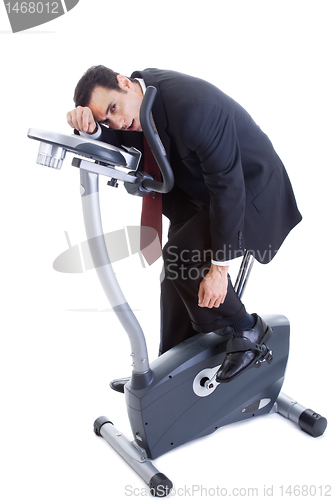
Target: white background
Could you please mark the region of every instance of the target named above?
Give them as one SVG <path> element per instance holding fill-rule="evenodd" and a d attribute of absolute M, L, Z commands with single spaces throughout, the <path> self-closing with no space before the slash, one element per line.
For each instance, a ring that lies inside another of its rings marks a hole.
<path fill-rule="evenodd" d="M 2 291 L 1 364 L 1 497 L 7 500 L 20 499 L 126 498 L 146 492 L 144 484 L 105 442 L 94 435 L 91 428 L 96 417 L 106 414 L 127 436 L 131 437 L 122 395 L 110 391 L 109 380 L 130 374 L 129 344 L 102 293 L 94 271 L 81 274 L 64 274 L 53 271 L 53 260 L 67 248 L 66 230 L 73 246 L 85 239 L 81 213 L 78 171 L 70 166 L 70 157 L 60 172 L 35 165 L 38 144 L 26 138 L 29 126 L 69 133 L 65 113 L 73 107 L 72 97 L 76 82 L 90 65 L 104 64 L 126 75 L 147 67 L 173 69 L 209 80 L 242 104 L 270 138 L 287 168 L 304 220 L 290 235 L 274 261 L 266 267 L 256 263 L 244 299 L 249 312 L 285 314 L 291 321 L 291 349 L 283 392 L 330 419 L 332 410 L 332 304 L 331 232 L 332 174 L 332 50 L 331 1 L 171 1 L 166 2 L 81 0 L 72 11 L 51 23 L 12 35 L 3 4 L 0 8 L 1 92 L 1 287 Z M 281 495 L 280 485 L 316 485 L 319 498 L 319 486 L 330 484 L 332 440 L 330 424 L 324 437 L 313 439 L 276 414 L 223 428 L 218 432 L 157 459 L 154 464 L 173 480 L 179 496 L 190 495 L 184 488 L 203 487 L 211 497 L 216 487 L 232 489 L 256 487 L 261 497 L 272 485 L 274 498 Z M 161 261 L 144 270 L 137 254 L 115 265 L 120 282 L 145 331 L 151 360 L 157 356 L 159 329 L 159 277 Z M 126 196 L 122 188 L 113 191 L 102 180 L 101 192 L 105 233 L 139 222 L 140 201 Z"/>

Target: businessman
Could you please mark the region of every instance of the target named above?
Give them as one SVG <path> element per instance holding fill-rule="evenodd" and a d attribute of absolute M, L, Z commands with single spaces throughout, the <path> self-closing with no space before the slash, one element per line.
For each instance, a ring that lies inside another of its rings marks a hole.
<path fill-rule="evenodd" d="M 79 132 L 105 142 L 135 146 L 143 152 L 143 137 L 140 119 L 140 108 L 146 88 L 152 84 L 157 90 L 152 116 L 174 173 L 175 185 L 171 192 L 162 195 L 162 210 L 170 221 L 168 241 L 163 250 L 165 278 L 161 285 L 161 331 L 160 354 L 199 332 L 216 332 L 228 340 L 226 357 L 217 374 L 217 382 L 229 382 L 254 365 L 263 354 L 263 343 L 269 340 L 273 330 L 256 314 L 249 314 L 233 289 L 228 273 L 229 262 L 249 250 L 259 262 L 266 264 L 271 261 L 288 234 L 301 220 L 290 181 L 284 166 L 268 138 L 245 110 L 231 98 L 216 87 L 201 79 L 172 71 L 155 69 L 136 71 L 129 78 L 102 66 L 94 66 L 85 73 L 76 86 L 74 98 L 75 108 L 67 114 L 67 122 Z M 117 390 L 123 391 L 123 384 L 113 386 Z"/>

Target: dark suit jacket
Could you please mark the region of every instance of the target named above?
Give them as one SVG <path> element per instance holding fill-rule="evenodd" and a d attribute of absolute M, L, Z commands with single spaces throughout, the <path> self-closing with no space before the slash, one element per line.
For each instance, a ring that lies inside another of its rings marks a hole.
<path fill-rule="evenodd" d="M 284 166 L 268 138 L 245 110 L 236 102 L 216 87 L 203 80 L 172 71 L 149 69 L 132 73 L 132 78 L 143 78 L 147 86 L 154 85 L 158 91 L 153 107 L 153 117 L 175 176 L 175 188 L 168 194 L 163 196 L 163 209 L 166 216 L 171 217 L 175 205 L 188 198 L 210 207 L 210 222 L 213 257 L 217 261 L 227 260 L 240 255 L 244 249 L 251 250 L 259 262 L 266 263 L 273 258 L 288 233 L 302 218 L 298 210 L 291 184 Z M 127 132 L 112 134 L 110 130 L 103 130 L 102 140 L 115 143 L 120 142 L 135 145 L 142 134 Z"/>

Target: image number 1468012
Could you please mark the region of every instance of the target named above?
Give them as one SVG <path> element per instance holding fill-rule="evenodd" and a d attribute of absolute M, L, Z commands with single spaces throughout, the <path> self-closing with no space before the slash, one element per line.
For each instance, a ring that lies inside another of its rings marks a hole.
<path fill-rule="evenodd" d="M 48 0 L 26 1 L 18 0 L 8 1 L 4 0 L 6 10 L 13 33 L 25 30 L 51 21 L 65 14 L 78 4 L 79 0 Z"/>
<path fill-rule="evenodd" d="M 30 14 L 34 14 L 36 13 L 41 14 L 44 12 L 54 14 L 59 14 L 59 1 L 48 2 L 44 2 L 40 1 L 36 2 L 21 2 L 15 1 L 17 2 L 9 2 L 5 4 L 8 14 L 13 13 Z"/>

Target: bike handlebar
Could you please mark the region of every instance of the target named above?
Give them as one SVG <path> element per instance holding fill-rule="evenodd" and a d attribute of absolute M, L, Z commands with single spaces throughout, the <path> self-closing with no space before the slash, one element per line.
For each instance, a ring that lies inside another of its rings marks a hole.
<path fill-rule="evenodd" d="M 173 172 L 167 158 L 165 150 L 157 132 L 154 128 L 151 119 L 151 111 L 157 91 L 155 87 L 149 86 L 146 90 L 145 95 L 140 110 L 140 121 L 143 133 L 159 167 L 163 178 L 162 182 L 147 178 L 143 182 L 143 187 L 148 190 L 163 193 L 169 192 L 174 187 L 174 177 Z"/>

